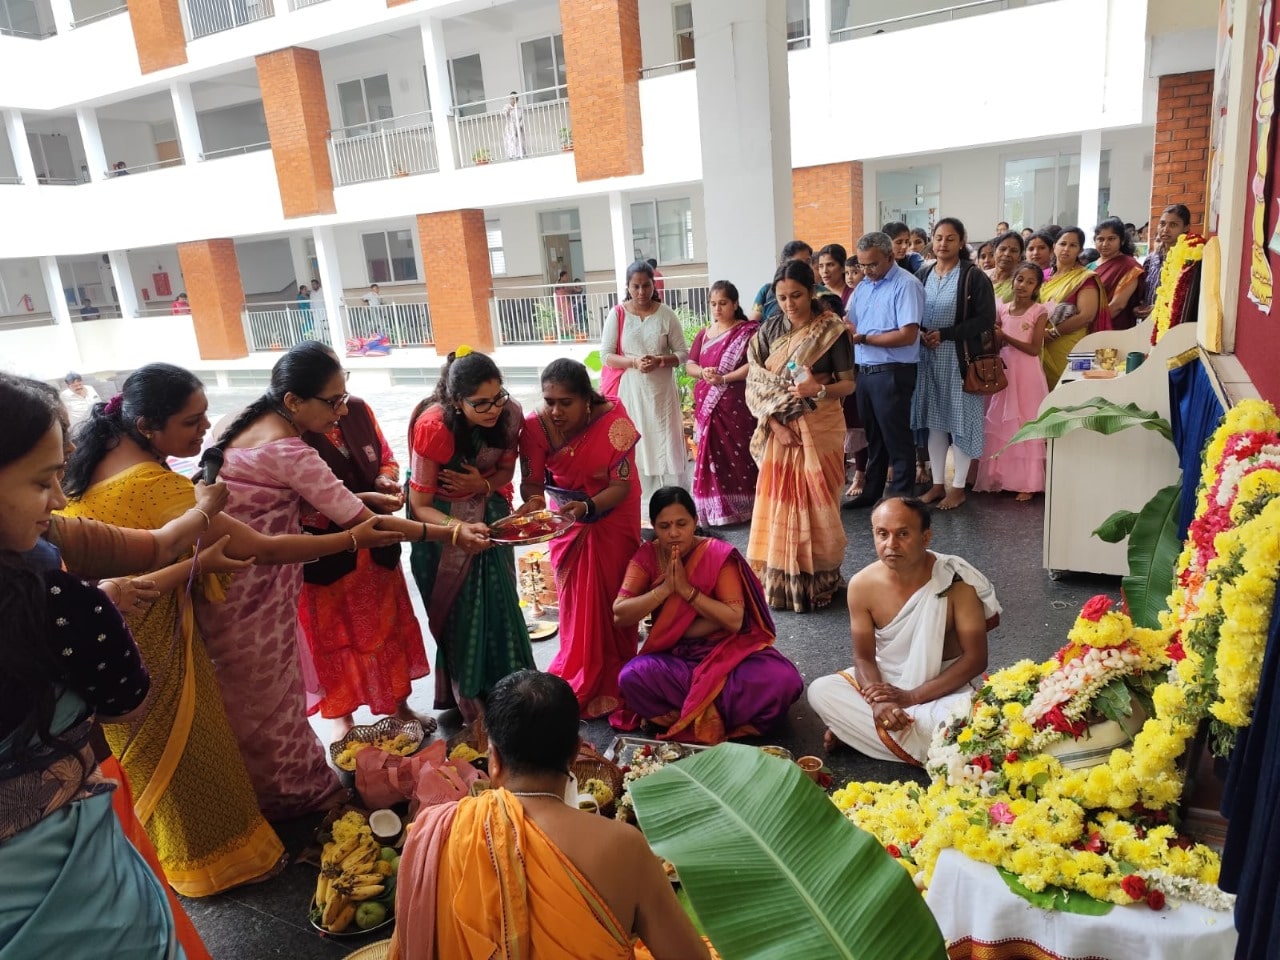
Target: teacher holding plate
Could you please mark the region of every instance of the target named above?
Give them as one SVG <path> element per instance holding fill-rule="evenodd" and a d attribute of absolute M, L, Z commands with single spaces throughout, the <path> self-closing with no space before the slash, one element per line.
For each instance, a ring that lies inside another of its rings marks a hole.
<path fill-rule="evenodd" d="M 490 544 L 488 524 L 511 514 L 512 484 L 523 417 L 520 405 L 504 390 L 501 372 L 489 357 L 462 346 L 449 355 L 434 393 L 419 404 L 410 417 L 411 468 L 408 484 L 408 517 L 419 521 L 454 526 L 451 541 L 420 541 L 411 546 L 411 568 L 427 609 L 429 628 L 437 644 L 435 709 L 457 708 L 468 723 L 482 716 L 484 697 L 497 681 L 517 670 L 534 667 L 528 629 L 518 601 L 513 547 Z"/>
<path fill-rule="evenodd" d="M 640 436 L 620 401 L 607 399 L 594 390 L 587 369 L 581 363 L 564 358 L 553 361 L 541 374 L 543 407 L 527 416 L 520 442 L 524 514 L 551 506 L 561 514 L 579 521 L 549 544 L 560 603 L 561 647 L 548 670 L 571 683 L 583 717 L 596 718 L 622 708 L 617 678 L 622 667 L 637 654 L 638 637 L 636 625 L 615 626 L 613 608 L 628 562 L 640 543 L 639 514 L 640 487 L 635 470 L 634 448 Z"/>

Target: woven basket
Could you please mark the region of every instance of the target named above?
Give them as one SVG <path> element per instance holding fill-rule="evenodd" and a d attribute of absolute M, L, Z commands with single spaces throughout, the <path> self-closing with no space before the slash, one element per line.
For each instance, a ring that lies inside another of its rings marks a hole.
<path fill-rule="evenodd" d="M 428 732 L 420 721 L 416 720 L 403 721 L 389 716 L 369 725 L 354 726 L 342 739 L 330 744 L 329 751 L 331 761 L 337 768 L 337 758 L 346 746 L 354 742 L 372 743 L 385 738 L 390 739 L 402 733 L 406 734 L 416 741 L 414 752 L 422 746 Z M 434 720 L 431 720 L 431 733 L 435 730 Z"/>
<path fill-rule="evenodd" d="M 459 745 L 465 743 L 479 754 L 485 754 L 488 750 L 488 736 L 482 719 L 477 719 L 447 739 L 446 747 L 446 755 Z"/>
<path fill-rule="evenodd" d="M 384 960 L 388 957 L 392 940 L 388 938 L 365 946 L 347 955 L 346 960 Z"/>
<path fill-rule="evenodd" d="M 613 792 L 615 801 L 600 808 L 600 813 L 607 817 L 612 817 L 616 809 L 616 799 L 621 796 L 624 778 L 620 769 L 614 764 L 597 755 L 595 758 L 580 755 L 571 765 L 571 771 L 577 779 L 580 792 L 585 793 L 584 786 L 589 779 L 598 779 L 608 784 Z"/>

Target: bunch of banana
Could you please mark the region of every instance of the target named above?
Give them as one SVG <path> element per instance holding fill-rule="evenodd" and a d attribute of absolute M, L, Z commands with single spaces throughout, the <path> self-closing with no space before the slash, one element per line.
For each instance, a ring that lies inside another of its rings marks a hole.
<path fill-rule="evenodd" d="M 358 903 L 381 895 L 385 890 L 386 869 L 380 857 L 381 848 L 374 838 L 369 827 L 365 825 L 358 830 L 356 835 L 344 841 L 330 841 L 322 850 L 320 875 L 317 884 L 315 901 L 320 913 L 320 926 L 333 933 L 343 933 L 354 919 Z"/>

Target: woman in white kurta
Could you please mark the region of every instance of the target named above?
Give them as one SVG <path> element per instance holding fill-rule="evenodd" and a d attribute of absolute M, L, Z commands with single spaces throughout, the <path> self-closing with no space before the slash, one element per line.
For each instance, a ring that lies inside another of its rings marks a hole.
<path fill-rule="evenodd" d="M 636 450 L 636 466 L 640 477 L 643 505 L 661 486 L 688 486 L 688 458 L 679 393 L 676 382 L 676 368 L 686 363 L 688 350 L 678 316 L 655 298 L 653 268 L 640 259 L 627 268 L 628 300 L 610 312 L 603 328 L 601 353 L 608 368 L 622 372 L 616 394 L 641 435 Z"/>

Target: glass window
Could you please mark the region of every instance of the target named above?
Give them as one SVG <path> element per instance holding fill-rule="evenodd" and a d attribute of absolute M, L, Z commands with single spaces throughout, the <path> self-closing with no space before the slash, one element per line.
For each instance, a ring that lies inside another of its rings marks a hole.
<path fill-rule="evenodd" d="M 689 197 L 681 199 L 639 202 L 631 204 L 633 253 L 635 259 L 657 259 L 660 265 L 687 262 L 694 260 L 693 248 L 692 205 Z"/>
<path fill-rule="evenodd" d="M 675 62 L 691 61 L 694 59 L 694 37 L 692 3 L 686 2 L 673 4 L 674 42 Z M 691 69 L 694 64 L 688 63 L 678 69 Z"/>
<path fill-rule="evenodd" d="M 460 116 L 469 116 L 484 113 L 485 92 L 481 62 L 479 54 L 475 54 L 449 60 L 449 70 L 456 113 Z"/>
<path fill-rule="evenodd" d="M 1003 165 L 1003 218 L 1019 230 L 1025 227 L 1037 228 L 1052 223 L 1065 225 L 1074 224 L 1079 217 L 1080 157 L 1079 153 L 1063 153 L 1045 156 L 1005 159 Z M 1110 184 L 1109 169 L 1110 151 L 1101 151 L 1098 218 L 1103 217 L 1109 204 Z M 1080 224 L 1088 232 L 1093 224 Z"/>
<path fill-rule="evenodd" d="M 380 283 L 400 281 L 414 281 L 418 279 L 412 230 L 405 229 L 382 232 L 362 234 L 362 241 L 369 283 Z"/>
<path fill-rule="evenodd" d="M 348 135 L 363 133 L 376 128 L 376 126 L 363 126 L 373 121 L 387 119 L 393 116 L 388 77 L 384 74 L 345 82 L 338 84 L 338 98 L 344 127 L 349 128 Z"/>
<path fill-rule="evenodd" d="M 940 204 L 940 166 L 935 165 L 876 172 L 876 186 L 878 205 L 878 222 L 903 221 L 913 228 L 918 227 L 930 230 L 938 216 Z"/>
<path fill-rule="evenodd" d="M 787 0 L 787 31 L 788 49 L 803 49 L 809 47 L 810 28 L 809 19 L 809 7 L 808 0 Z"/>
<path fill-rule="evenodd" d="M 490 265 L 492 275 L 506 275 L 506 269 L 501 226 L 501 220 L 485 220 L 485 225 Z"/>
<path fill-rule="evenodd" d="M 657 228 L 657 216 L 654 202 L 631 203 L 632 222 L 633 260 L 658 258 Z"/>
<path fill-rule="evenodd" d="M 567 78 L 562 39 L 562 35 L 551 36 L 524 42 L 520 46 L 524 85 L 528 102 L 535 103 L 567 98 Z"/>

